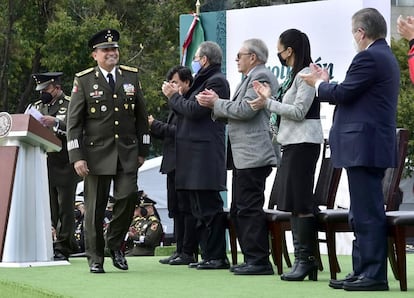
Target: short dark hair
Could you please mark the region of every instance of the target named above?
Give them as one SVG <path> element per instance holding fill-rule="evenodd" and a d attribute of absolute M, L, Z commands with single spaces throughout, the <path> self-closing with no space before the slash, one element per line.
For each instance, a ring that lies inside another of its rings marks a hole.
<path fill-rule="evenodd" d="M 191 70 L 188 67 L 180 65 L 175 65 L 177 66 L 172 67 L 167 73 L 166 77 L 167 81 L 170 81 L 174 75 L 175 74 L 177 73 L 180 79 L 180 80 L 184 82 L 189 81 L 190 85 L 193 83 L 193 78 Z"/>

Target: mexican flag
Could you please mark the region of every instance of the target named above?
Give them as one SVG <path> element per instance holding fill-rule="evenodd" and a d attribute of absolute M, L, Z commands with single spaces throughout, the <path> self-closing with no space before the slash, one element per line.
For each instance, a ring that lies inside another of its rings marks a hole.
<path fill-rule="evenodd" d="M 188 31 L 183 44 L 182 49 L 182 58 L 181 65 L 188 66 L 191 70 L 191 63 L 198 47 L 201 43 L 205 41 L 204 36 L 204 30 L 202 26 L 200 16 L 194 13 L 193 16 L 193 20 Z"/>

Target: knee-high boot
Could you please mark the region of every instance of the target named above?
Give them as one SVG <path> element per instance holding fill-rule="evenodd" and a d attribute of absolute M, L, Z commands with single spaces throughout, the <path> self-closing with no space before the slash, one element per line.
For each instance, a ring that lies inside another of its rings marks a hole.
<path fill-rule="evenodd" d="M 298 217 L 297 221 L 298 251 L 298 262 L 294 270 L 289 273 L 281 275 L 281 280 L 292 281 L 300 281 L 304 280 L 306 276 L 309 276 L 309 279 L 316 281 L 317 277 L 318 266 L 316 260 L 315 254 L 317 239 L 316 220 L 313 216 L 311 217 Z"/>

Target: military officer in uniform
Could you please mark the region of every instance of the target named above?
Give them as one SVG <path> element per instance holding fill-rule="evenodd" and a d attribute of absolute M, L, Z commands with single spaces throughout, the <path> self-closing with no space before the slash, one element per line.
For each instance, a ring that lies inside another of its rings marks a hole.
<path fill-rule="evenodd" d="M 154 256 L 155 247 L 159 246 L 163 235 L 163 230 L 160 219 L 155 207 L 156 202 L 151 199 L 144 193 L 141 198 L 138 198 L 132 222 L 128 232 L 127 249 L 126 256 Z"/>
<path fill-rule="evenodd" d="M 113 182 L 114 190 L 113 195 L 114 199 L 113 216 L 107 231 L 106 240 L 114 266 L 122 270 L 128 270 L 128 265 L 122 247 L 127 232 L 132 219 L 138 190 L 137 181 L 137 170 L 144 162 L 149 150 L 150 140 L 148 129 L 147 114 L 137 68 L 118 65 L 119 59 L 119 32 L 113 29 L 106 29 L 97 33 L 90 39 L 88 44 L 91 49 L 93 58 L 97 63 L 96 67 L 87 69 L 75 75 L 68 116 L 68 143 L 69 157 L 78 175 L 84 177 L 85 221 L 85 249 L 91 273 L 104 273 L 104 255 L 105 241 L 103 231 L 103 223 L 111 182 Z"/>
<path fill-rule="evenodd" d="M 40 91 L 40 99 L 28 107 L 27 111 L 32 107 L 38 110 L 43 115 L 39 120 L 43 125 L 51 129 L 54 133 L 62 142 L 62 149 L 58 152 L 49 152 L 47 155 L 47 161 L 49 185 L 49 190 L 52 226 L 56 232 L 56 238 L 54 242 L 54 260 L 67 260 L 72 250 L 74 242 L 74 227 L 73 208 L 75 199 L 77 182 L 80 180 L 69 161 L 66 143 L 66 125 L 67 111 L 70 100 L 70 97 L 65 95 L 60 84 L 60 79 L 63 74 L 62 72 L 48 72 L 46 73 L 38 73 L 32 75 L 36 83 L 36 91 Z"/>

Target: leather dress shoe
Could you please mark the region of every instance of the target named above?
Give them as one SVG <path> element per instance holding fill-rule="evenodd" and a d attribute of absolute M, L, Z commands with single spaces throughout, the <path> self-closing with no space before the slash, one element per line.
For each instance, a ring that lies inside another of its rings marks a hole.
<path fill-rule="evenodd" d="M 59 251 L 55 251 L 54 254 L 54 261 L 67 261 L 68 259 L 68 257 L 63 254 Z"/>
<path fill-rule="evenodd" d="M 199 266 L 197 265 L 203 264 L 207 262 L 206 260 L 201 260 L 201 261 L 188 264 L 188 267 L 191 268 L 196 268 Z"/>
<path fill-rule="evenodd" d="M 104 269 L 102 264 L 96 263 L 94 263 L 90 268 L 90 272 L 93 273 L 105 273 Z"/>
<path fill-rule="evenodd" d="M 170 256 L 166 258 L 162 259 L 161 259 L 158 261 L 162 264 L 169 264 L 170 261 L 178 257 L 180 255 L 176 252 L 175 252 Z"/>
<path fill-rule="evenodd" d="M 362 276 L 360 276 L 357 280 L 353 281 L 345 281 L 343 285 L 343 289 L 347 291 L 387 291 L 389 290 L 388 283 L 385 281 L 381 281 L 375 280 Z"/>
<path fill-rule="evenodd" d="M 128 270 L 128 265 L 123 252 L 119 250 L 113 251 L 115 250 L 110 250 L 110 254 L 113 261 L 113 265 L 117 268 L 123 270 Z"/>
<path fill-rule="evenodd" d="M 191 256 L 183 253 L 174 259 L 170 260 L 169 264 L 172 265 L 189 265 L 190 263 L 194 263 L 195 261 L 194 257 Z"/>
<path fill-rule="evenodd" d="M 240 263 L 242 264 L 238 264 L 230 266 L 229 271 L 231 272 L 235 272 L 233 271 L 237 268 L 243 267 L 248 265 L 245 263 Z"/>
<path fill-rule="evenodd" d="M 237 275 L 273 275 L 274 271 L 271 265 L 269 264 L 264 265 L 260 265 L 246 264 L 245 266 L 241 266 L 234 269 L 234 274 Z"/>
<path fill-rule="evenodd" d="M 352 282 L 357 280 L 358 278 L 358 277 L 356 274 L 355 276 L 353 272 L 351 273 L 350 273 L 343 279 L 337 280 L 331 279 L 329 282 L 329 287 L 336 289 L 343 289 L 343 286 L 344 282 Z"/>
<path fill-rule="evenodd" d="M 196 268 L 199 270 L 216 269 L 229 269 L 230 267 L 230 265 L 227 259 L 212 259 L 199 264 Z"/>

